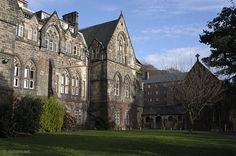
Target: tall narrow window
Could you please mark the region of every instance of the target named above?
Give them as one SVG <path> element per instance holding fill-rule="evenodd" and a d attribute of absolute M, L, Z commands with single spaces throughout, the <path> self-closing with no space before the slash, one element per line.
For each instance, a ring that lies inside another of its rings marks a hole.
<path fill-rule="evenodd" d="M 19 87 L 20 85 L 20 72 L 21 66 L 19 60 L 16 58 L 14 58 L 14 79 L 13 86 L 15 87 Z"/>
<path fill-rule="evenodd" d="M 81 125 L 82 123 L 82 112 L 80 108 L 78 111 L 77 109 L 74 113 L 74 115 L 76 119 L 77 125 Z"/>
<path fill-rule="evenodd" d="M 28 39 L 31 40 L 32 40 L 32 36 L 33 30 L 34 29 L 30 28 L 28 30 Z"/>
<path fill-rule="evenodd" d="M 78 95 L 79 95 L 79 89 L 80 91 L 79 82 L 79 78 L 77 77 L 75 81 L 75 94 Z"/>
<path fill-rule="evenodd" d="M 66 43 L 66 51 L 67 53 L 71 53 L 71 49 L 72 45 L 68 40 Z"/>
<path fill-rule="evenodd" d="M 125 97 L 128 97 L 126 98 L 130 97 L 130 81 L 128 77 L 126 77 L 125 80 Z"/>
<path fill-rule="evenodd" d="M 69 78 L 69 74 L 66 70 L 61 76 L 61 93 L 64 94 L 69 94 L 69 83 L 70 79 L 69 81 L 70 76 Z"/>
<path fill-rule="evenodd" d="M 77 55 L 77 46 L 74 46 L 73 51 L 74 55 Z"/>
<path fill-rule="evenodd" d="M 118 127 L 120 124 L 120 111 L 118 110 L 116 110 L 114 114 L 115 122 L 115 123 Z"/>
<path fill-rule="evenodd" d="M 75 80 L 76 81 L 74 77 L 73 77 L 71 81 L 71 94 L 74 95 L 75 95 L 75 82 L 76 84 Z"/>
<path fill-rule="evenodd" d="M 61 93 L 64 94 L 65 92 L 65 77 L 64 73 L 61 77 Z"/>
<path fill-rule="evenodd" d="M 118 75 L 116 75 L 114 81 L 114 94 L 115 96 L 119 96 L 120 94 L 120 79 Z"/>
<path fill-rule="evenodd" d="M 125 124 L 128 125 L 130 124 L 130 120 L 129 113 L 128 111 L 125 111 Z"/>
<path fill-rule="evenodd" d="M 24 28 L 23 24 L 19 24 L 18 27 L 17 32 L 17 36 L 23 37 L 24 32 Z"/>
<path fill-rule="evenodd" d="M 32 40 L 36 42 L 37 40 L 38 33 L 37 29 L 34 29 L 32 35 L 33 33 L 32 37 L 33 36 L 32 38 L 34 39 Z"/>
<path fill-rule="evenodd" d="M 58 93 L 59 87 L 58 89 L 59 84 L 58 86 L 59 82 L 59 77 L 60 76 L 56 75 L 56 80 L 55 85 L 56 93 Z"/>
<path fill-rule="evenodd" d="M 35 88 L 35 84 L 36 70 L 34 63 L 31 61 L 29 61 L 26 65 L 24 71 L 24 88 L 29 89 L 33 89 Z"/>
<path fill-rule="evenodd" d="M 117 62 L 121 63 L 125 63 L 125 56 L 124 58 L 125 54 L 125 41 L 123 36 L 121 35 L 119 35 L 117 39 L 117 45 L 116 58 Z"/>

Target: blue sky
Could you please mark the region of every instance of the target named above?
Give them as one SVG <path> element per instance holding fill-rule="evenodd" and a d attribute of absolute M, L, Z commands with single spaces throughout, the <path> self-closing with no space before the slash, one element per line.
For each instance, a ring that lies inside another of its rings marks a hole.
<path fill-rule="evenodd" d="M 162 0 L 96 0 L 29 0 L 29 8 L 34 11 L 40 10 L 44 10 L 50 13 L 56 10 L 60 16 L 71 11 L 79 11 L 79 27 L 82 28 L 101 23 L 115 19 L 119 17 L 121 11 L 123 12 L 132 42 L 134 48 L 136 53 L 136 57 L 143 62 L 149 63 L 154 65 L 160 69 L 166 69 L 172 67 L 184 70 L 188 70 L 196 60 L 194 56 L 197 52 L 203 57 L 210 54 L 208 46 L 199 43 L 199 34 L 201 34 L 203 29 L 206 29 L 207 22 L 213 19 L 221 10 L 225 6 L 230 6 L 229 0 Z"/>

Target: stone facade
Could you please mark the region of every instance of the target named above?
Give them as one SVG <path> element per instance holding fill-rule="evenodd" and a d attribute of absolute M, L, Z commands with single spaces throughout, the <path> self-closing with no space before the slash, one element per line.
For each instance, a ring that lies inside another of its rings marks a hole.
<path fill-rule="evenodd" d="M 141 116 L 142 106 L 135 104 L 135 100 L 141 97 L 141 88 L 139 83 L 138 74 L 141 64 L 137 62 L 129 35 L 122 15 L 117 19 L 113 29 L 108 27 L 106 31 L 113 32 L 105 45 L 90 34 L 89 36 L 93 40 L 89 43 L 82 30 L 80 31 L 78 27 L 78 13 L 74 12 L 64 15 L 62 20 L 59 18 L 56 12 L 49 14 L 43 11 L 33 12 L 27 8 L 27 1 L 23 0 L 1 0 L 0 5 L 0 80 L 1 92 L 0 101 L 3 101 L 4 95 L 9 95 L 9 97 L 18 97 L 26 95 L 45 96 L 55 96 L 65 104 L 65 110 L 73 115 L 77 118 L 77 124 L 81 126 L 86 126 L 93 128 L 102 123 L 103 127 L 110 128 L 125 129 L 133 127 L 139 127 Z M 123 50 L 121 61 L 123 62 L 118 62 L 116 58 L 117 54 L 117 37 L 121 35 Z M 119 83 L 117 95 L 114 94 L 115 87 L 114 80 L 115 76 L 119 76 Z M 96 49 L 99 55 L 96 60 L 92 56 Z"/>
<path fill-rule="evenodd" d="M 177 130 L 185 128 L 184 127 L 184 114 L 185 114 L 183 110 L 179 104 L 175 99 L 173 88 L 179 84 L 181 84 L 184 79 L 186 75 L 186 73 L 161 73 L 159 74 L 154 76 L 150 75 L 150 77 L 148 76 L 147 75 L 145 80 L 143 80 L 144 84 L 144 111 L 142 115 L 143 117 L 143 127 L 147 129 L 173 129 Z"/>
<path fill-rule="evenodd" d="M 81 30 L 81 32 L 85 34 L 85 38 L 88 44 L 91 58 L 90 62 L 91 66 L 90 76 L 91 80 L 91 103 L 89 112 L 91 115 L 94 126 L 98 128 L 103 127 L 107 127 L 117 129 L 124 129 L 137 128 L 141 127 L 142 102 L 140 102 L 142 97 L 142 90 L 139 78 L 141 65 L 136 59 L 130 38 L 127 29 L 123 15 L 121 14 L 117 20 L 112 21 Z M 94 31 L 99 31 L 108 28 L 114 30 L 107 32 L 107 35 L 102 38 L 95 36 L 91 39 L 89 35 Z"/>

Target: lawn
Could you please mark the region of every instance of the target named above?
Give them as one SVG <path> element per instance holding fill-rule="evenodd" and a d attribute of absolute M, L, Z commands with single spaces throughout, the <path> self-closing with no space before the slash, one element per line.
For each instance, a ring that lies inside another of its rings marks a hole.
<path fill-rule="evenodd" d="M 213 133 L 200 132 L 192 134 L 189 134 L 185 132 L 169 131 L 77 131 L 79 132 L 66 133 L 40 134 L 30 137 L 26 137 L 8 138 L 0 139 L 0 156 L 13 156 L 17 155 L 19 156 L 23 155 L 30 156 L 83 156 L 96 155 L 119 156 L 117 155 L 132 156 L 136 155 L 145 156 L 143 155 L 152 156 L 150 155 L 157 156 L 236 156 L 236 140 L 229 136 Z"/>

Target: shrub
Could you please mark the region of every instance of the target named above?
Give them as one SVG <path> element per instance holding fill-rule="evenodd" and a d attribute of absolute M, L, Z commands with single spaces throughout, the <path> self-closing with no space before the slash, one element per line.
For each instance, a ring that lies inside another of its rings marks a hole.
<path fill-rule="evenodd" d="M 14 113 L 14 123 L 15 125 L 14 130 L 18 132 L 29 133 L 33 134 L 38 131 L 43 132 L 55 132 L 60 131 L 63 123 L 64 114 L 64 110 L 62 105 L 59 103 L 55 97 L 50 97 L 49 99 L 46 97 L 38 97 L 26 96 L 19 100 L 16 104 L 16 105 Z"/>
<path fill-rule="evenodd" d="M 30 96 L 26 96 L 19 100 L 20 101 L 16 102 L 16 106 L 14 112 L 14 120 L 15 128 L 14 126 L 15 131 L 20 132 L 29 133 L 34 134 L 39 128 L 39 124 L 42 107 L 41 102 L 42 104 L 42 102 L 41 98 L 37 98 Z"/>
<path fill-rule="evenodd" d="M 11 135 L 12 135 L 12 105 L 8 104 L 4 104 L 0 105 L 0 137 L 7 137 Z"/>
<path fill-rule="evenodd" d="M 63 123 L 64 115 L 64 111 L 63 106 L 59 103 L 55 97 L 50 97 L 49 99 L 45 98 L 43 98 L 42 103 L 42 113 L 40 119 L 40 132 L 56 132 L 61 131 L 61 130 Z"/>
<path fill-rule="evenodd" d="M 76 127 L 76 118 L 69 113 L 65 113 L 64 118 L 64 120 L 62 128 L 63 130 L 68 131 L 74 130 Z"/>

